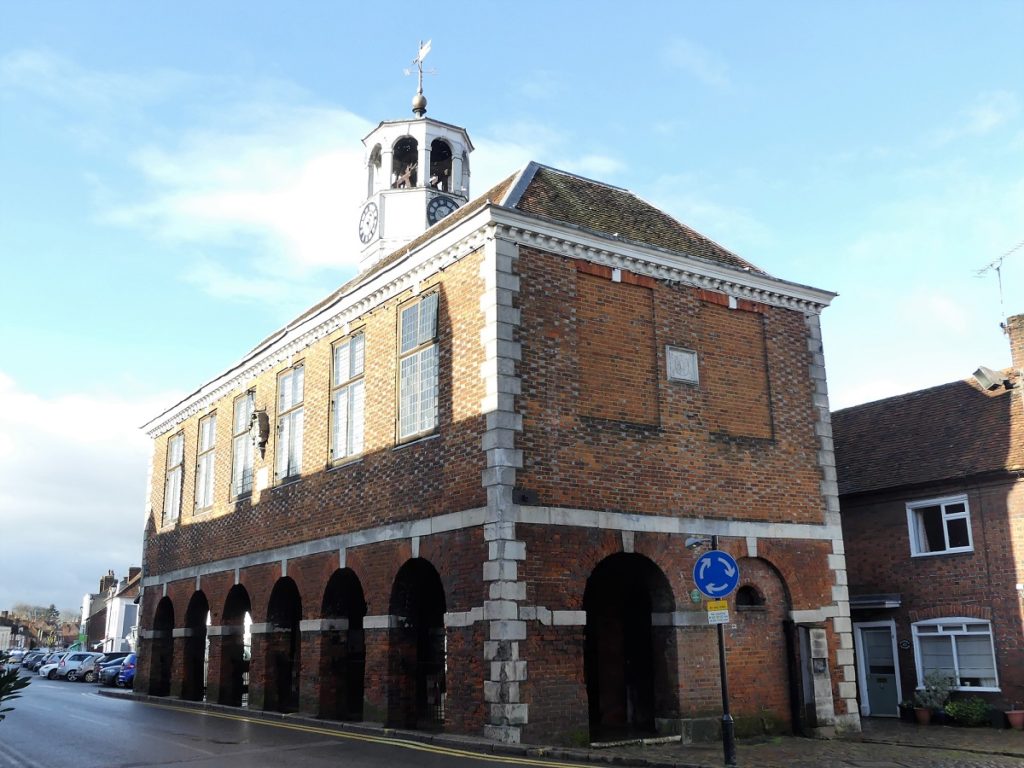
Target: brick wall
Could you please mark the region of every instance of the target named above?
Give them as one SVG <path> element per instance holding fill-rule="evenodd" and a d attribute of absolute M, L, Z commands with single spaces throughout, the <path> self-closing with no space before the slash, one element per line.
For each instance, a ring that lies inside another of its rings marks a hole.
<path fill-rule="evenodd" d="M 184 477 L 180 523 L 172 530 L 146 538 L 146 572 L 159 573 L 213 560 L 403 520 L 414 520 L 486 503 L 479 477 L 485 462 L 478 445 L 483 426 L 479 405 L 483 393 L 478 370 L 483 358 L 479 339 L 482 317 L 479 306 L 479 256 L 470 256 L 421 285 L 421 291 L 439 285 L 439 425 L 436 438 L 396 447 L 397 393 L 397 307 L 412 294 L 403 295 L 352 323 L 350 333 L 362 328 L 366 338 L 366 411 L 365 452 L 360 459 L 332 468 L 329 459 L 329 405 L 332 344 L 346 336 L 342 328 L 224 397 L 210 409 L 187 420 L 180 428 L 184 435 Z M 269 488 L 254 490 L 250 499 L 231 500 L 231 426 L 233 398 L 255 387 L 257 409 L 265 408 L 271 418 L 270 438 L 264 459 L 256 452 L 254 475 L 269 478 Z M 277 379 L 279 372 L 301 361 L 305 365 L 303 465 L 300 481 L 281 485 L 274 478 Z M 194 509 L 198 422 L 202 415 L 217 412 L 217 431 L 215 504 L 198 513 Z M 160 529 L 168 439 L 179 429 L 155 439 L 151 504 L 153 524 Z"/>
<path fill-rule="evenodd" d="M 649 417 L 646 407 L 613 419 L 585 416 L 585 399 L 606 384 L 585 382 L 584 375 L 599 375 L 611 362 L 588 360 L 588 348 L 580 344 L 579 317 L 592 309 L 583 305 L 596 298 L 594 269 L 582 274 L 573 261 L 523 248 L 519 259 L 523 390 L 522 395 L 524 465 L 516 477 L 520 486 L 537 492 L 540 505 L 614 510 L 656 515 L 677 515 L 822 524 L 824 517 L 817 453 L 806 328 L 802 314 L 748 303 L 730 311 L 708 301 L 715 294 L 646 279 L 654 301 L 654 338 L 659 386 L 656 418 Z M 666 381 L 664 345 L 674 345 L 697 351 L 702 374 L 699 385 Z M 641 288 L 626 282 L 613 283 L 609 275 L 601 294 L 605 307 L 625 307 Z M 728 377 L 705 375 L 705 370 L 727 360 Z M 633 323 L 618 310 L 608 315 Z M 725 413 L 743 414 L 727 420 Z"/>
<path fill-rule="evenodd" d="M 899 650 L 903 695 L 909 698 L 917 684 L 911 626 L 913 622 L 943 617 L 967 617 L 991 620 L 1001 694 L 984 694 L 994 702 L 1005 703 L 1024 698 L 1024 617 L 1021 595 L 1016 588 L 1024 573 L 1024 482 L 1018 480 L 965 485 L 959 483 L 935 486 L 907 492 L 843 499 L 843 527 L 851 594 L 900 593 L 901 608 L 855 612 L 853 622 L 896 620 L 897 641 L 909 641 L 911 646 Z M 974 552 L 911 558 L 906 503 L 967 492 Z"/>

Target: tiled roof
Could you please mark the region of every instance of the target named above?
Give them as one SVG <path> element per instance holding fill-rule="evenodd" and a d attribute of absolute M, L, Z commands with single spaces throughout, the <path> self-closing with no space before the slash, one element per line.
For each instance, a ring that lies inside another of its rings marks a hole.
<path fill-rule="evenodd" d="M 245 358 L 250 358 L 311 316 L 340 300 L 358 286 L 397 263 L 421 245 L 467 218 L 488 204 L 493 204 L 619 240 L 654 246 L 761 275 L 765 273 L 728 250 L 677 221 L 662 211 L 625 190 L 532 162 L 518 172 L 508 177 L 483 194 L 472 200 L 407 244 L 389 254 L 294 319 L 286 326 L 260 342 Z"/>
<path fill-rule="evenodd" d="M 987 393 L 971 379 L 951 383 L 837 411 L 831 416 L 840 495 L 920 484 L 1002 470 L 1024 468 L 1024 422 L 1020 388 Z"/>
<path fill-rule="evenodd" d="M 517 198 L 509 200 L 507 204 L 523 212 L 623 240 L 654 246 L 761 274 L 762 270 L 686 226 L 659 209 L 626 190 L 597 182 L 559 170 L 531 163 L 524 172 L 526 184 Z"/>

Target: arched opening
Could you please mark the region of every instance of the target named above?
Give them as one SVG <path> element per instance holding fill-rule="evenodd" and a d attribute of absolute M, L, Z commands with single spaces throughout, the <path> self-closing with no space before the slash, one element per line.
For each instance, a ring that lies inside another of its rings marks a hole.
<path fill-rule="evenodd" d="M 378 185 L 378 181 L 382 165 L 382 149 L 380 144 L 376 144 L 371 151 L 368 162 L 368 177 L 367 198 L 371 197 L 374 193 Z"/>
<path fill-rule="evenodd" d="M 207 631 L 210 613 L 208 600 L 202 591 L 198 591 L 193 594 L 187 607 L 185 621 L 186 632 L 183 665 L 184 678 L 182 688 L 182 699 L 200 701 L 205 698 L 209 645 Z"/>
<path fill-rule="evenodd" d="M 430 171 L 429 186 L 447 192 L 451 191 L 452 155 L 451 146 L 445 141 L 441 139 L 434 139 L 431 144 L 430 159 Z"/>
<path fill-rule="evenodd" d="M 265 690 L 264 709 L 269 711 L 292 712 L 297 710 L 299 703 L 301 598 L 295 582 L 289 576 L 278 579 L 271 593 L 267 613 L 268 631 L 265 647 Z"/>
<path fill-rule="evenodd" d="M 332 575 L 325 589 L 321 611 L 324 619 L 328 621 L 321 657 L 320 711 L 322 716 L 343 720 L 361 720 L 363 715 L 365 652 L 363 625 L 366 607 L 362 586 L 356 574 L 349 568 L 336 570 Z"/>
<path fill-rule="evenodd" d="M 678 717 L 675 638 L 671 626 L 653 626 L 652 613 L 671 614 L 674 610 L 674 600 L 669 582 L 662 571 L 650 560 L 638 554 L 620 553 L 606 558 L 595 568 L 587 582 L 583 603 L 587 618 L 586 624 L 584 669 L 592 740 L 653 733 L 656 718 Z"/>
<path fill-rule="evenodd" d="M 766 559 L 746 557 L 738 560 L 742 583 L 735 595 L 736 619 L 730 634 L 728 652 L 730 660 L 745 660 L 743 685 L 730 686 L 730 701 L 738 735 L 749 736 L 790 731 L 800 716 L 795 707 L 799 701 L 800 672 L 797 658 L 799 643 L 790 626 L 790 599 L 786 585 L 780 573 Z"/>
<path fill-rule="evenodd" d="M 218 703 L 233 706 L 242 706 L 246 704 L 248 695 L 249 669 L 251 654 L 251 604 L 249 596 L 244 587 L 236 584 L 229 592 L 225 601 L 222 623 L 221 655 Z"/>
<path fill-rule="evenodd" d="M 406 562 L 396 576 L 391 593 L 390 612 L 397 625 L 390 631 L 388 705 L 388 719 L 392 724 L 427 730 L 437 730 L 443 726 L 445 707 L 446 638 L 444 626 L 446 603 L 444 591 L 439 574 L 426 559 L 416 558 Z"/>
<path fill-rule="evenodd" d="M 149 694 L 156 696 L 166 696 L 170 693 L 171 674 L 173 659 L 173 644 L 174 612 L 173 605 L 169 597 L 164 596 L 159 602 L 156 609 L 153 626 L 154 636 L 152 647 L 153 656 L 150 667 L 150 675 Z"/>
<path fill-rule="evenodd" d="M 391 187 L 399 189 L 416 187 L 417 183 L 418 157 L 418 142 L 413 137 L 405 136 L 398 140 L 393 146 L 392 159 L 392 180 Z"/>
<path fill-rule="evenodd" d="M 738 610 L 753 609 L 763 608 L 765 605 L 765 596 L 754 586 L 749 584 L 745 584 L 738 589 L 736 593 L 736 606 Z"/>

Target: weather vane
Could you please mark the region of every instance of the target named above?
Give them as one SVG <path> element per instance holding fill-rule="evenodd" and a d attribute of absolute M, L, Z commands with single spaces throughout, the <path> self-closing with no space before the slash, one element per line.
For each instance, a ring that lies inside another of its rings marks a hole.
<path fill-rule="evenodd" d="M 421 40 L 417 56 L 411 64 L 416 67 L 418 77 L 418 84 L 417 93 L 412 102 L 413 107 L 413 111 L 417 116 L 422 117 L 426 111 L 426 99 L 423 94 L 423 74 L 436 74 L 436 70 L 431 69 L 425 71 L 423 67 L 424 60 L 431 50 L 431 40 L 427 40 L 424 44 Z M 405 75 L 412 75 L 412 70 L 410 67 L 403 70 Z"/>

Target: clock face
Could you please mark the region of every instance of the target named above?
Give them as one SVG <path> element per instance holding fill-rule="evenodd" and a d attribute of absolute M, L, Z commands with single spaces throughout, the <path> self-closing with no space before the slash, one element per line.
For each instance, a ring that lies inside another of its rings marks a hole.
<path fill-rule="evenodd" d="M 376 232 L 378 220 L 378 211 L 377 206 L 374 202 L 370 202 L 364 207 L 359 221 L 358 230 L 360 241 L 365 244 L 371 240 Z"/>
<path fill-rule="evenodd" d="M 430 225 L 435 224 L 455 211 L 459 206 L 457 201 L 445 195 L 438 195 L 430 200 L 427 207 L 427 218 Z"/>

